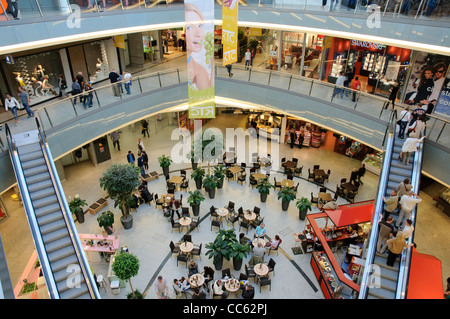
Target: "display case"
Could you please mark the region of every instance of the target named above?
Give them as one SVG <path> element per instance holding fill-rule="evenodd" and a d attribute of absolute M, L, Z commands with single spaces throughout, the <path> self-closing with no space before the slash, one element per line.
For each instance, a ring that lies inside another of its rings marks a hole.
<path fill-rule="evenodd" d="M 362 163 L 365 164 L 366 169 L 371 172 L 375 174 L 380 175 L 383 157 L 381 156 L 384 155 L 380 152 L 372 154 L 367 154 L 365 158 Z"/>

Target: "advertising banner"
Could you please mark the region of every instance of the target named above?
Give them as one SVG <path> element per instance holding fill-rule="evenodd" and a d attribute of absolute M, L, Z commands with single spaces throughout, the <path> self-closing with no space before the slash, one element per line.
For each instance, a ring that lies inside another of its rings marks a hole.
<path fill-rule="evenodd" d="M 118 48 L 125 49 L 125 45 L 124 36 L 120 35 L 116 36 L 113 36 L 113 42 L 114 46 Z"/>
<path fill-rule="evenodd" d="M 238 0 L 224 0 L 222 12 L 223 12 L 222 21 L 223 19 L 222 28 L 222 34 L 223 56 L 223 66 L 225 66 L 232 63 L 237 62 L 238 36 Z"/>
<path fill-rule="evenodd" d="M 187 62 L 189 112 L 189 119 L 215 118 L 215 109 L 214 70 L 214 0 L 185 0 L 185 17 L 186 39 Z"/>
<path fill-rule="evenodd" d="M 440 94 L 440 96 L 437 103 L 435 112 L 440 114 L 443 115 L 450 116 L 450 74 L 445 81 L 444 86 Z"/>

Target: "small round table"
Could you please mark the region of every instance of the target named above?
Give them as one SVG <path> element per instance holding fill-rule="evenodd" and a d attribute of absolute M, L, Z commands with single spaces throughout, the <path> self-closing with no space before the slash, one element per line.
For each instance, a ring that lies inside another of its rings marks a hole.
<path fill-rule="evenodd" d="M 240 284 L 238 279 L 234 278 L 231 278 L 225 282 L 225 289 L 231 293 L 235 293 L 235 294 L 237 298 L 237 292 L 238 292 L 240 288 Z"/>
<path fill-rule="evenodd" d="M 205 280 L 204 276 L 201 274 L 193 274 L 189 279 L 190 286 L 194 288 L 202 286 L 204 284 Z"/>
<path fill-rule="evenodd" d="M 189 225 L 190 225 L 192 221 L 191 218 L 185 216 L 179 219 L 180 226 L 181 225 L 180 229 L 186 227 L 189 231 Z"/>
<path fill-rule="evenodd" d="M 258 264 L 256 264 L 253 269 L 255 273 L 259 276 L 266 276 L 268 274 L 269 270 L 268 266 L 266 264 L 260 263 Z"/>
<path fill-rule="evenodd" d="M 190 242 L 183 242 L 179 247 L 181 252 L 186 253 L 184 254 L 189 254 L 193 249 L 194 248 L 194 244 Z"/>
<path fill-rule="evenodd" d="M 228 209 L 224 208 L 219 208 L 217 209 L 217 213 L 219 216 L 219 217 L 221 221 L 223 217 L 224 219 L 229 213 Z"/>
<path fill-rule="evenodd" d="M 262 247 L 265 247 L 266 243 L 266 241 L 264 239 L 260 238 L 256 238 L 254 239 L 253 239 L 252 243 L 254 247 L 257 247 L 259 241 L 260 242 L 262 243 Z"/>
<path fill-rule="evenodd" d="M 244 214 L 244 218 L 248 221 L 252 221 L 256 219 L 256 214 L 253 212 L 249 211 L 245 211 Z"/>

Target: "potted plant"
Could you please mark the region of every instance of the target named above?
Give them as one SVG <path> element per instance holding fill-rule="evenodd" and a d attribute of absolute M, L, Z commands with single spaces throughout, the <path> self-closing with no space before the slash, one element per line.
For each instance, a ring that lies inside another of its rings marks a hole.
<path fill-rule="evenodd" d="M 114 213 L 108 210 L 108 211 L 103 212 L 99 215 L 97 219 L 99 226 L 100 227 L 104 227 L 104 228 L 108 235 L 110 235 L 113 233 L 113 229 L 112 226 L 114 222 Z"/>
<path fill-rule="evenodd" d="M 132 296 L 128 299 L 136 299 L 136 291 L 132 288 L 131 278 L 137 275 L 139 268 L 139 261 L 137 257 L 133 254 L 126 252 L 122 252 L 114 257 L 114 261 L 112 265 L 112 269 L 116 277 L 124 281 L 129 281 Z"/>
<path fill-rule="evenodd" d="M 133 292 L 131 292 L 127 295 L 127 299 L 144 299 L 144 297 L 142 293 L 137 289 L 134 291 L 134 295 L 133 296 Z"/>
<path fill-rule="evenodd" d="M 242 266 L 243 259 L 247 257 L 248 252 L 250 252 L 250 246 L 247 244 L 244 245 L 238 242 L 236 242 L 231 245 L 233 250 L 232 251 L 230 255 L 233 259 L 233 266 L 235 270 L 240 270 Z"/>
<path fill-rule="evenodd" d="M 169 175 L 169 167 L 173 161 L 172 160 L 170 157 L 170 156 L 161 155 L 158 159 L 159 164 L 163 171 L 163 173 L 165 176 Z"/>
<path fill-rule="evenodd" d="M 218 234 L 213 242 L 206 244 L 206 255 L 209 259 L 213 259 L 213 263 L 216 269 L 221 271 L 223 263 L 223 259 L 230 260 L 233 249 L 232 244 L 237 242 L 236 234 L 234 229 L 232 230 L 219 230 Z"/>
<path fill-rule="evenodd" d="M 122 217 L 120 219 L 125 229 L 130 229 L 132 226 L 133 219 L 129 212 L 129 208 L 133 201 L 132 194 L 135 189 L 140 185 L 140 177 L 139 168 L 135 166 L 127 164 L 112 164 L 107 170 L 100 179 L 100 185 L 104 190 L 108 192 L 109 196 L 114 202 L 114 207 L 118 206 L 122 213 Z"/>
<path fill-rule="evenodd" d="M 260 198 L 261 202 L 266 202 L 267 197 L 270 192 L 270 189 L 275 187 L 266 179 L 263 179 L 259 181 L 256 186 L 257 189 L 260 194 Z"/>
<path fill-rule="evenodd" d="M 203 181 L 203 185 L 205 189 L 209 194 L 209 198 L 212 199 L 216 198 L 215 197 L 215 194 L 216 188 L 218 184 L 218 180 L 217 179 L 214 175 L 208 175 L 210 174 L 206 175 Z"/>
<path fill-rule="evenodd" d="M 202 187 L 202 182 L 205 175 L 205 170 L 200 167 L 198 167 L 192 171 L 191 176 L 194 180 L 196 184 L 197 189 L 200 190 Z"/>
<path fill-rule="evenodd" d="M 307 210 L 311 211 L 312 205 L 309 199 L 304 197 L 301 198 L 296 201 L 296 206 L 299 210 L 299 218 L 300 220 L 304 220 L 307 214 Z"/>
<path fill-rule="evenodd" d="M 216 177 L 217 181 L 217 187 L 218 189 L 222 189 L 225 176 L 225 169 L 223 165 L 224 164 L 219 164 L 219 165 L 214 167 L 214 177 Z"/>
<path fill-rule="evenodd" d="M 287 212 L 290 201 L 292 201 L 296 199 L 296 193 L 294 189 L 287 187 L 282 187 L 278 194 L 278 199 L 281 199 L 282 201 L 282 210 Z"/>
<path fill-rule="evenodd" d="M 74 198 L 74 199 L 69 202 L 69 208 L 72 214 L 74 214 L 79 223 L 83 223 L 85 220 L 84 216 L 84 212 L 82 208 L 82 206 L 87 206 L 87 204 L 85 200 L 80 199 L 79 195 L 77 193 Z"/>
<path fill-rule="evenodd" d="M 187 200 L 190 205 L 192 208 L 194 216 L 198 216 L 199 214 L 200 203 L 205 200 L 205 197 L 201 194 L 199 190 L 198 190 L 193 191 L 195 192 L 189 191 L 189 195 Z"/>

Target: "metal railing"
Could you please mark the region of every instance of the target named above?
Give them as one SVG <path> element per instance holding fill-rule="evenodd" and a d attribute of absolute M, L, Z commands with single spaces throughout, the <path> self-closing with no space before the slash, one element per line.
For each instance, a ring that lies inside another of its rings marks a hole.
<path fill-rule="evenodd" d="M 389 0 L 376 0 L 372 1 L 364 0 L 351 0 L 339 2 L 330 0 L 324 7 L 321 0 L 238 0 L 241 6 L 250 8 L 257 7 L 294 9 L 299 11 L 338 12 L 341 14 L 354 16 L 363 14 L 367 15 L 372 14 L 374 10 L 378 11 L 384 16 L 388 16 L 397 19 L 419 19 L 448 21 L 449 17 L 446 13 L 446 5 L 445 1 L 428 0 L 401 0 L 401 2 Z M 141 10 L 148 10 L 157 7 L 170 7 L 184 4 L 184 0 L 96 0 L 90 1 L 64 0 L 58 1 L 57 5 L 51 5 L 41 0 L 31 0 L 30 2 L 19 2 L 19 15 L 20 19 L 28 18 L 56 16 L 63 16 L 67 17 L 72 14 L 80 15 L 89 14 L 101 14 L 108 11 Z M 14 20 L 11 13 L 7 13 L 6 9 L 0 1 L 1 16 L 0 23 Z M 215 6 L 222 6 L 222 0 L 215 0 Z"/>

